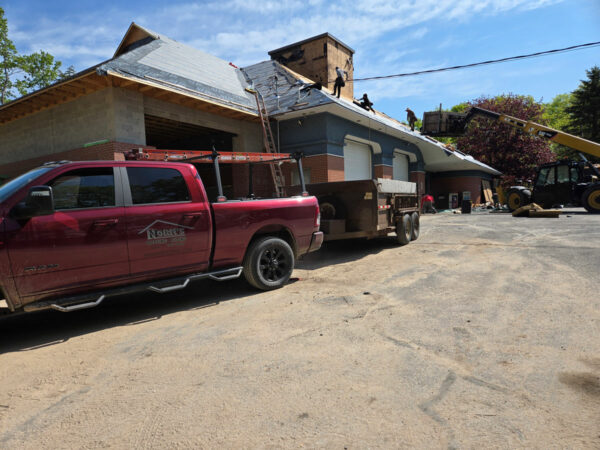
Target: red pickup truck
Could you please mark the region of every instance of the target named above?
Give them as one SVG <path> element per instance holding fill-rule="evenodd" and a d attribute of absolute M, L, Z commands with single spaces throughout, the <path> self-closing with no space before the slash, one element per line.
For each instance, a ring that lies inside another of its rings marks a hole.
<path fill-rule="evenodd" d="M 1 238 L 0 253 L 0 285 L 4 299 L 0 304 L 5 312 L 14 312 L 53 309 L 66 312 L 98 305 L 107 297 L 149 289 L 158 292 L 167 292 L 183 288 L 191 281 L 203 278 L 226 280 L 239 277 L 242 273 L 252 286 L 265 290 L 279 288 L 290 279 L 296 257 L 320 249 L 324 236 L 319 230 L 320 215 L 316 198 L 307 196 L 271 199 L 220 200 L 214 203 L 208 201 L 205 189 L 196 168 L 191 164 L 172 162 L 114 161 L 48 163 L 28 172 L 0 187 Z"/>

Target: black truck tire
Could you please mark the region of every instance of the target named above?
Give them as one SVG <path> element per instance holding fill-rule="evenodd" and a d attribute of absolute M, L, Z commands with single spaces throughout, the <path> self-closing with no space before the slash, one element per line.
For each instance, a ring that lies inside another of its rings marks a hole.
<path fill-rule="evenodd" d="M 411 241 L 417 240 L 419 236 L 420 230 L 420 217 L 418 212 L 414 212 L 410 215 L 411 219 L 411 223 L 412 227 L 411 232 Z"/>
<path fill-rule="evenodd" d="M 407 245 L 411 241 L 412 231 L 412 222 L 410 214 L 404 214 L 398 221 L 396 225 L 396 235 L 397 235 L 396 239 L 399 245 Z"/>
<path fill-rule="evenodd" d="M 294 267 L 294 254 L 289 244 L 281 238 L 270 236 L 266 236 L 258 239 L 251 244 L 246 253 L 243 265 L 243 272 L 245 277 L 249 284 L 258 289 L 263 290 L 271 290 L 279 288 L 286 284 L 292 274 Z"/>
<path fill-rule="evenodd" d="M 510 211 L 513 211 L 517 209 L 530 203 L 531 201 L 531 193 L 528 189 L 522 188 L 510 188 L 507 194 L 507 204 Z"/>
<path fill-rule="evenodd" d="M 590 213 L 596 214 L 600 214 L 600 183 L 589 186 L 582 195 L 582 204 L 586 210 Z"/>
<path fill-rule="evenodd" d="M 318 199 L 320 212 L 321 214 L 321 219 L 325 220 L 340 219 L 346 219 L 346 209 L 343 203 L 339 199 L 334 196 L 329 195 Z"/>

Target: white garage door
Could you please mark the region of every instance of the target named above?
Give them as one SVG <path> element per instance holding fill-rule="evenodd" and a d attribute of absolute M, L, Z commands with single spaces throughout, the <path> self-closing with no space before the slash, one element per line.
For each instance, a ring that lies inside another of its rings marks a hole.
<path fill-rule="evenodd" d="M 364 144 L 348 140 L 346 140 L 344 144 L 344 178 L 346 181 L 372 179 L 371 150 L 369 145 Z"/>
<path fill-rule="evenodd" d="M 403 154 L 395 152 L 393 162 L 393 179 L 405 181 L 409 181 L 409 164 L 408 157 Z"/>

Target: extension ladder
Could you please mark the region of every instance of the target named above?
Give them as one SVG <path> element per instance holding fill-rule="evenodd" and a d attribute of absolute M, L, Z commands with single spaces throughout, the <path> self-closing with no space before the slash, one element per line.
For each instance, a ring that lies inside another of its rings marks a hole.
<path fill-rule="evenodd" d="M 275 144 L 270 124 L 267 110 L 263 98 L 257 90 L 246 88 L 246 91 L 254 95 L 255 97 L 258 111 L 263 133 L 263 137 L 264 147 L 267 153 L 277 153 Z M 276 197 L 280 197 L 284 196 L 284 179 L 281 167 L 277 164 L 269 164 L 274 183 Z"/>

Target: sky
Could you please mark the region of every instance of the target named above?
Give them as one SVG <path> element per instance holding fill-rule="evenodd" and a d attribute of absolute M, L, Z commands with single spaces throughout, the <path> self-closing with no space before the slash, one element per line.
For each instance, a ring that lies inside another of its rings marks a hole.
<path fill-rule="evenodd" d="M 323 33 L 328 32 L 355 50 L 354 61 L 354 79 L 432 69 L 532 53 L 600 41 L 600 0 L 375 0 L 371 1 L 273 0 L 256 1 L 240 0 L 179 1 L 131 0 L 124 2 L 82 0 L 75 2 L 60 0 L 1 0 L 8 21 L 9 35 L 21 54 L 42 50 L 51 53 L 67 67 L 71 65 L 79 71 L 111 58 L 131 22 L 135 22 L 154 31 L 243 67 L 269 59 L 268 51 Z M 434 74 L 355 83 L 354 97 L 367 93 L 375 108 L 401 120 L 405 120 L 405 108 L 410 106 L 420 118 L 424 111 L 436 110 L 440 104 L 445 108 L 480 97 L 507 94 L 532 95 L 537 101 L 550 102 L 555 95 L 573 91 L 586 76 L 585 71 L 600 63 L 600 45 L 588 49 L 481 67 Z"/>

